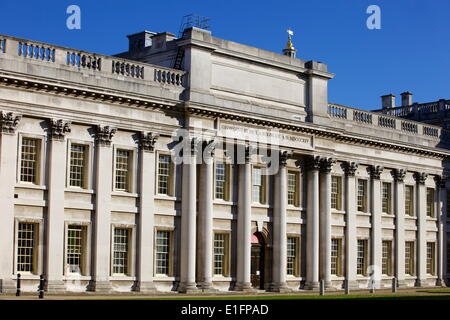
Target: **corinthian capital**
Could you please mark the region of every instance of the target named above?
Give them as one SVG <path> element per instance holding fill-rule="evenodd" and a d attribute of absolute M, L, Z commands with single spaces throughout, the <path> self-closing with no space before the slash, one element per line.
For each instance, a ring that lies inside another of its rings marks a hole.
<path fill-rule="evenodd" d="M 15 115 L 11 112 L 5 113 L 7 112 L 1 112 L 0 115 L 0 120 L 1 132 L 4 134 L 14 134 L 22 117 L 19 115 Z"/>
<path fill-rule="evenodd" d="M 96 136 L 96 140 L 99 145 L 108 146 L 112 145 L 111 144 L 112 138 L 116 132 L 116 129 L 109 126 L 104 126 L 98 125 L 97 128 Z"/>
<path fill-rule="evenodd" d="M 71 127 L 70 129 L 71 122 L 65 122 L 61 119 L 57 120 L 53 118 L 50 122 L 50 137 L 52 140 L 56 140 L 60 141 L 64 140 L 66 133 L 70 133 L 71 131 Z"/>
<path fill-rule="evenodd" d="M 150 132 L 144 133 L 142 131 L 139 140 L 139 147 L 144 151 L 150 152 L 154 151 L 154 148 L 158 138 L 159 138 L 159 134 Z"/>

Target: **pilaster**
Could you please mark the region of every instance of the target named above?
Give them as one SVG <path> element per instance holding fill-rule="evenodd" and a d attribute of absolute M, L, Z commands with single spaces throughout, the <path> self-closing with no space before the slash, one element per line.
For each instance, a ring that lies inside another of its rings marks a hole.
<path fill-rule="evenodd" d="M 404 180 L 406 174 L 406 170 L 402 169 L 396 169 L 391 172 L 395 182 L 394 185 L 394 213 L 396 217 L 395 242 L 395 267 L 395 275 L 397 279 L 398 286 L 402 287 L 406 286 L 405 277 L 405 203 Z"/>
<path fill-rule="evenodd" d="M 417 277 L 416 286 L 420 287 L 425 285 L 426 275 L 426 234 L 427 236 L 426 227 L 426 191 L 425 182 L 427 178 L 427 174 L 423 172 L 417 172 L 414 174 L 414 178 L 416 181 L 416 206 L 417 228 L 417 239 L 416 243 L 417 249 Z"/>
<path fill-rule="evenodd" d="M 382 216 L 381 191 L 381 185 L 380 178 L 384 168 L 381 166 L 371 166 L 369 170 L 370 170 L 371 182 L 371 198 L 370 196 L 371 209 L 371 263 L 373 267 L 372 271 L 374 272 L 375 282 L 375 287 L 378 288 L 380 284 L 381 277 L 382 271 L 382 221 L 381 214 Z"/>

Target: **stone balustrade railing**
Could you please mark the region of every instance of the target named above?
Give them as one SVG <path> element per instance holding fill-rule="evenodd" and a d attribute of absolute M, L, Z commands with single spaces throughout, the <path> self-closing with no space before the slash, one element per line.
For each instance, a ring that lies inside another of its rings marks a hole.
<path fill-rule="evenodd" d="M 5 54 L 10 59 L 26 59 L 30 63 L 45 63 L 53 65 L 56 68 L 60 68 L 64 65 L 75 71 L 82 71 L 91 72 L 97 76 L 114 77 L 125 79 L 156 83 L 160 86 L 170 86 L 183 88 L 185 85 L 185 79 L 186 73 L 183 71 L 147 64 L 115 57 L 81 51 L 18 38 L 0 35 L 0 53 Z"/>
<path fill-rule="evenodd" d="M 373 112 L 384 114 L 397 117 L 413 118 L 420 118 L 421 115 L 436 113 L 441 111 L 450 110 L 450 100 L 445 100 L 443 99 L 438 101 L 434 102 L 419 104 L 420 103 L 415 103 L 409 106 L 402 106 L 398 107 L 388 108 L 373 110 Z"/>
<path fill-rule="evenodd" d="M 450 133 L 440 127 L 414 121 L 402 119 L 402 118 L 370 111 L 367 111 L 330 103 L 328 106 L 328 113 L 329 117 L 334 119 L 356 123 L 360 125 L 365 126 L 383 129 L 399 130 L 404 133 L 409 135 L 422 136 L 429 138 L 436 139 L 447 137 L 450 137 Z M 433 108 L 433 104 L 428 107 Z"/>

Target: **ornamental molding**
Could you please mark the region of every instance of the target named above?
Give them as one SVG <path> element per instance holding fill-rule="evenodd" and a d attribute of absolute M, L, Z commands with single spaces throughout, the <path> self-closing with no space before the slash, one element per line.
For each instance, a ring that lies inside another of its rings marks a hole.
<path fill-rule="evenodd" d="M 417 183 L 423 185 L 424 185 L 426 180 L 428 176 L 428 174 L 424 172 L 415 172 L 414 174 L 414 178 Z"/>
<path fill-rule="evenodd" d="M 407 170 L 403 169 L 394 169 L 395 170 L 391 171 L 391 174 L 396 182 L 404 182 L 404 178 L 405 178 Z"/>
<path fill-rule="evenodd" d="M 117 130 L 116 128 L 113 128 L 109 126 L 104 126 L 98 125 L 97 128 L 96 137 L 96 141 L 99 145 L 104 146 L 110 146 L 112 141 L 112 137 L 113 137 Z"/>
<path fill-rule="evenodd" d="M 322 162 L 321 161 L 322 158 L 319 156 L 313 156 L 307 159 L 306 164 L 307 170 L 316 171 L 320 170 Z"/>
<path fill-rule="evenodd" d="M 358 163 L 354 162 L 344 162 L 342 166 L 346 175 L 349 177 L 354 177 L 357 169 L 358 169 Z"/>
<path fill-rule="evenodd" d="M 50 136 L 51 140 L 62 141 L 63 141 L 66 134 L 71 132 L 71 128 L 70 127 L 71 123 L 70 121 L 66 121 L 66 122 L 61 119 L 55 120 L 57 119 L 52 119 L 50 122 Z"/>
<path fill-rule="evenodd" d="M 371 166 L 369 167 L 369 171 L 371 178 L 375 180 L 379 180 L 384 169 L 384 167 L 379 165 L 374 165 L 376 166 Z"/>
<path fill-rule="evenodd" d="M 159 138 L 159 134 L 157 133 L 150 132 L 144 133 L 146 132 L 141 132 L 139 140 L 139 145 L 140 149 L 146 152 L 153 152 L 158 138 Z"/>
<path fill-rule="evenodd" d="M 15 115 L 11 112 L 3 112 L 3 110 L 0 114 L 0 119 L 1 133 L 4 134 L 15 134 L 17 128 L 23 116 L 19 115 Z"/>
<path fill-rule="evenodd" d="M 330 157 L 322 157 L 320 160 L 320 171 L 324 173 L 330 173 L 334 164 L 336 163 L 336 159 L 334 159 Z"/>
<path fill-rule="evenodd" d="M 288 151 L 284 150 L 279 152 L 279 162 L 281 166 L 285 167 L 287 164 L 287 160 L 292 158 L 293 157 L 293 153 L 292 151 Z"/>

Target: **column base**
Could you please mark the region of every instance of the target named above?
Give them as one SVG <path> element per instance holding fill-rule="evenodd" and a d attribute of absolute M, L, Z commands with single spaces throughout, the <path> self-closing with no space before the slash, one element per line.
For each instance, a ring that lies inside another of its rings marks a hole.
<path fill-rule="evenodd" d="M 193 283 L 182 283 L 179 285 L 178 292 L 181 293 L 188 293 L 186 294 L 194 293 L 198 293 L 199 291 L 195 282 L 191 282 Z"/>
<path fill-rule="evenodd" d="M 0 279 L 0 292 L 3 293 L 15 293 L 17 289 L 16 287 L 17 285 L 15 281 L 11 279 Z"/>
<path fill-rule="evenodd" d="M 112 286 L 110 282 L 111 281 L 95 281 L 95 280 L 91 282 L 90 287 L 90 291 L 98 292 L 103 293 L 108 293 L 112 291 Z"/>
<path fill-rule="evenodd" d="M 416 279 L 415 284 L 414 286 L 417 287 L 422 287 L 426 286 L 426 280 L 424 279 Z"/>
<path fill-rule="evenodd" d="M 276 283 L 271 285 L 270 291 L 274 292 L 283 293 L 288 293 L 293 291 L 292 289 L 288 287 L 286 283 Z"/>
<path fill-rule="evenodd" d="M 319 291 L 320 287 L 320 285 L 319 281 L 307 281 L 304 288 L 307 290 Z"/>
<path fill-rule="evenodd" d="M 397 282 L 397 287 L 400 288 L 405 288 L 407 287 L 407 283 L 405 279 L 398 279 Z"/>
<path fill-rule="evenodd" d="M 333 289 L 334 287 L 332 286 L 332 282 L 330 281 L 325 281 L 325 289 Z"/>
<path fill-rule="evenodd" d="M 255 290 L 252 286 L 250 282 L 246 282 L 244 283 L 238 283 L 236 284 L 234 289 L 235 291 L 239 291 L 250 292 L 255 291 Z"/>
<path fill-rule="evenodd" d="M 447 286 L 446 285 L 443 279 L 438 278 L 436 281 L 436 286 L 443 287 Z"/>
<path fill-rule="evenodd" d="M 218 290 L 214 288 L 212 282 L 204 282 L 198 287 L 200 291 L 206 293 L 210 293 L 217 292 Z"/>
<path fill-rule="evenodd" d="M 136 287 L 136 291 L 143 293 L 157 293 L 157 291 L 156 286 L 155 286 L 153 281 L 142 281 L 138 282 Z"/>
<path fill-rule="evenodd" d="M 348 280 L 348 286 L 349 290 L 355 290 L 359 289 L 358 281 L 356 280 Z M 343 285 L 345 290 L 345 283 Z"/>
<path fill-rule="evenodd" d="M 48 280 L 47 279 L 45 288 L 47 293 L 61 293 L 66 291 L 66 287 L 64 281 L 60 280 Z"/>

